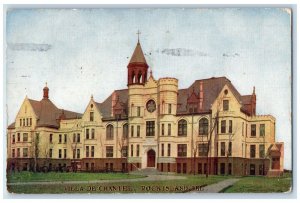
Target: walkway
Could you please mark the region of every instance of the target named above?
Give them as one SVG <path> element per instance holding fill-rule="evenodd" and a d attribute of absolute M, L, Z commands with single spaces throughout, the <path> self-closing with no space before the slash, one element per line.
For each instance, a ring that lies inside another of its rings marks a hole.
<path fill-rule="evenodd" d="M 166 175 L 148 175 L 148 176 L 144 178 L 126 179 L 107 180 L 102 180 L 84 181 L 60 181 L 42 182 L 25 182 L 11 183 L 7 183 L 7 185 L 46 185 L 65 184 L 82 184 L 101 183 L 112 183 L 129 182 L 148 181 L 155 181 L 170 180 L 174 180 L 185 179 L 187 178 L 182 176 Z"/>
<path fill-rule="evenodd" d="M 209 185 L 203 188 L 203 190 L 199 191 L 191 191 L 191 193 L 218 193 L 222 191 L 224 189 L 228 187 L 233 185 L 238 181 L 240 180 L 238 179 L 227 179 L 222 181 L 221 181 L 217 183 Z"/>

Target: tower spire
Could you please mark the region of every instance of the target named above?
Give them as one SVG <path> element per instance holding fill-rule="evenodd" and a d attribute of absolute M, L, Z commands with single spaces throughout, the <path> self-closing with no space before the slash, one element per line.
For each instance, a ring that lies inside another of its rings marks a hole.
<path fill-rule="evenodd" d="M 139 29 L 136 34 L 138 35 L 138 45 L 140 42 L 139 41 L 139 37 L 141 33 Z"/>

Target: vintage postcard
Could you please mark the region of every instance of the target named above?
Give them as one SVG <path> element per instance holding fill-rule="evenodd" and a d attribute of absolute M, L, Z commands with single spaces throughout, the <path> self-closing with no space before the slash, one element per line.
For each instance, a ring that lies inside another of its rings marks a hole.
<path fill-rule="evenodd" d="M 291 102 L 292 53 L 291 24 L 292 10 L 288 8 L 155 8 L 133 9 L 76 8 L 38 9 L 7 8 L 5 26 L 6 59 L 5 63 L 6 77 L 6 148 L 7 152 L 6 163 L 7 191 L 12 194 L 93 193 L 105 194 L 126 193 L 281 193 L 292 191 Z"/>

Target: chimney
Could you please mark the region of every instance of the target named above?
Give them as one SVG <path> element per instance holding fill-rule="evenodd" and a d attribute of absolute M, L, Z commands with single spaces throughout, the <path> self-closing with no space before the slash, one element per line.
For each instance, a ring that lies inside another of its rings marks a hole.
<path fill-rule="evenodd" d="M 204 98 L 203 85 L 203 81 L 200 81 L 200 85 L 199 96 L 200 106 L 200 110 L 203 110 L 203 102 Z"/>
<path fill-rule="evenodd" d="M 43 89 L 43 99 L 48 99 L 49 97 L 49 88 L 47 87 L 47 83 L 46 81 L 46 85 Z"/>

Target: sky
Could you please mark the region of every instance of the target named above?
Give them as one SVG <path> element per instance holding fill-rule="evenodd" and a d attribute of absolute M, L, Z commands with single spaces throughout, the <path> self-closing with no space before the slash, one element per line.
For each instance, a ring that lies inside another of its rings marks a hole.
<path fill-rule="evenodd" d="M 46 82 L 50 90 L 49 97 L 58 107 L 78 112 L 83 113 L 92 95 L 97 102 L 101 102 L 111 94 L 114 90 L 127 88 L 127 66 L 137 42 L 137 30 L 141 32 L 140 41 L 147 61 L 153 73 L 155 79 L 162 77 L 174 77 L 179 79 L 179 88 L 187 88 L 197 79 L 226 76 L 242 95 L 251 94 L 254 85 L 256 87 L 257 103 L 257 114 L 263 115 L 270 114 L 276 118 L 276 140 L 284 142 L 285 147 L 284 162 L 286 170 L 291 168 L 291 25 L 289 10 L 276 8 L 246 8 L 182 9 L 178 8 L 164 9 L 12 9 L 7 12 L 6 21 L 6 100 L 9 125 L 13 122 L 20 107 L 26 95 L 32 99 L 38 100 L 42 99 L 42 90 Z"/>

